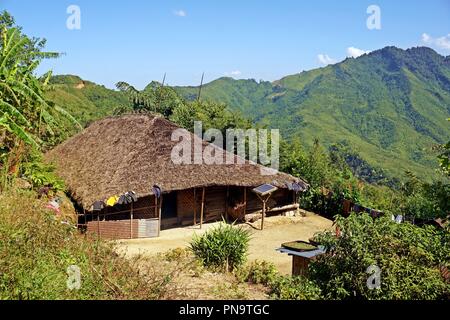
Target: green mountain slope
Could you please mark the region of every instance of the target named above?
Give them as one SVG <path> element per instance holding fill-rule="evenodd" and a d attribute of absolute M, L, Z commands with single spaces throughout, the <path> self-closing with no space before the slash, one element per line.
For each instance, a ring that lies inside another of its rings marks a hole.
<path fill-rule="evenodd" d="M 52 89 L 46 94 L 50 100 L 63 107 L 77 119 L 83 125 L 112 114 L 117 107 L 123 106 L 129 104 L 127 97 L 121 92 L 109 89 L 89 81 L 83 80 L 80 77 L 72 75 L 58 75 L 51 78 Z"/>
<path fill-rule="evenodd" d="M 307 147 L 316 137 L 327 146 L 336 143 L 343 143 L 359 154 L 372 167 L 385 169 L 386 174 L 393 177 L 401 177 L 405 170 L 410 170 L 425 178 L 435 176 L 436 160 L 435 155 L 430 151 L 433 145 L 447 141 L 450 137 L 450 128 L 446 120 L 450 115 L 450 57 L 441 56 L 431 49 L 422 47 L 404 50 L 393 47 L 387 47 L 355 59 L 351 58 L 337 64 L 289 76 L 274 82 L 257 82 L 253 80 L 234 80 L 230 78 L 221 78 L 203 86 L 202 91 L 202 99 L 220 101 L 228 103 L 232 109 L 239 110 L 245 115 L 272 128 L 279 128 L 285 138 L 300 138 Z M 189 100 L 195 98 L 198 92 L 198 87 L 176 87 L 177 91 Z"/>

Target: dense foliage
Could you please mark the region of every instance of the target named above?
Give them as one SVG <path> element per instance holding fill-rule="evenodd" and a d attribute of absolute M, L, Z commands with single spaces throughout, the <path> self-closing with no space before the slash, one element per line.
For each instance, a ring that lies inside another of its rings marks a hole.
<path fill-rule="evenodd" d="M 315 282 L 321 289 L 324 299 L 448 299 L 450 295 L 450 285 L 446 283 L 439 268 L 450 267 L 450 230 L 439 230 L 430 226 L 421 228 L 409 223 L 395 223 L 388 217 L 373 219 L 366 214 L 360 215 L 353 214 L 347 218 L 338 217 L 335 222 L 340 231 L 339 236 L 332 232 L 326 232 L 316 235 L 314 240 L 326 247 L 327 253 L 321 256 L 310 265 L 309 272 L 309 279 Z M 367 271 L 371 264 L 381 269 L 381 288 L 370 289 L 367 285 L 369 275 Z"/>
<path fill-rule="evenodd" d="M 247 257 L 250 238 L 249 231 L 239 227 L 223 223 L 217 227 L 207 231 L 202 235 L 195 235 L 190 243 L 190 247 L 195 256 L 207 267 L 217 268 L 231 271 L 241 266 L 245 263 Z"/>

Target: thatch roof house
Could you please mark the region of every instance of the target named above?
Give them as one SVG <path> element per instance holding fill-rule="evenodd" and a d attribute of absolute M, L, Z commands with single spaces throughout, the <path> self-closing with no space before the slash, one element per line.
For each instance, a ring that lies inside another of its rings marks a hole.
<path fill-rule="evenodd" d="M 178 142 L 172 140 L 172 133 L 180 127 L 158 116 L 139 114 L 134 114 L 117 117 L 111 117 L 95 122 L 80 133 L 69 139 L 46 154 L 46 159 L 55 163 L 58 173 L 65 181 L 71 195 L 82 211 L 89 231 L 90 223 L 101 233 L 102 223 L 109 221 L 128 223 L 129 236 L 120 232 L 110 232 L 105 229 L 103 235 L 110 238 L 131 237 L 140 237 L 136 233 L 140 226 L 135 220 L 147 220 L 147 229 L 157 228 L 158 232 L 161 227 L 180 224 L 196 223 L 198 212 L 206 219 L 213 219 L 230 214 L 237 217 L 239 213 L 233 212 L 232 208 L 243 207 L 245 212 L 259 210 L 260 202 L 246 189 L 266 183 L 279 187 L 278 196 L 274 196 L 274 207 L 296 202 L 289 187 L 294 184 L 306 190 L 307 184 L 302 180 L 286 174 L 262 175 L 261 166 L 247 161 L 243 164 L 175 164 L 171 158 L 172 149 Z M 92 205 L 101 200 L 105 200 L 115 195 L 122 195 L 129 191 L 134 191 L 140 200 L 135 203 L 118 205 L 95 211 Z M 152 186 L 158 186 L 164 195 L 164 201 L 158 200 L 158 189 Z M 151 227 L 149 223 L 150 219 L 159 219 L 159 225 Z M 198 137 L 188 132 L 193 141 L 200 141 Z M 211 144 L 200 140 L 203 149 Z M 139 225 L 133 229 L 133 223 Z"/>

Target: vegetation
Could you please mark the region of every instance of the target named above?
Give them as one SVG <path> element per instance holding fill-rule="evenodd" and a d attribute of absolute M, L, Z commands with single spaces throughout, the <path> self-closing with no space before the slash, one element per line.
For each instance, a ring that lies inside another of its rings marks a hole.
<path fill-rule="evenodd" d="M 155 263 L 142 258 L 128 259 L 117 255 L 112 244 L 79 235 L 73 223 L 74 209 L 64 209 L 59 216 L 55 216 L 54 212 L 45 208 L 47 199 L 37 200 L 35 192 L 25 191 L 15 191 L 0 194 L 0 246 L 0 299 L 158 299 L 170 294 L 166 290 L 171 283 L 172 273 L 152 269 Z M 68 268 L 74 264 L 81 270 L 81 285 L 79 289 L 70 290 L 67 284 L 69 279 Z"/>
<path fill-rule="evenodd" d="M 250 239 L 249 231 L 239 227 L 223 223 L 217 227 L 207 231 L 201 236 L 195 235 L 190 244 L 190 247 L 195 256 L 201 261 L 204 266 L 230 271 L 232 271 L 245 263 Z"/>
<path fill-rule="evenodd" d="M 347 218 L 337 217 L 335 223 L 340 232 L 340 237 L 333 232 L 325 232 L 317 235 L 314 240 L 326 247 L 327 253 L 321 256 L 310 265 L 309 272 L 309 279 L 315 282 L 320 288 L 325 299 L 449 299 L 450 287 L 441 274 L 440 268 L 450 266 L 450 230 L 438 230 L 430 226 L 421 228 L 408 223 L 395 223 L 388 217 L 374 219 L 366 214 L 360 215 L 353 214 Z M 381 286 L 377 289 L 368 289 L 367 282 L 369 275 L 366 270 L 372 265 L 377 266 L 381 271 Z"/>
<path fill-rule="evenodd" d="M 321 292 L 319 287 L 313 282 L 304 277 L 294 276 L 284 276 L 279 274 L 276 268 L 272 263 L 265 261 L 254 261 L 250 264 L 240 269 L 236 272 L 237 277 L 240 281 L 244 281 L 256 284 L 261 284 L 267 287 L 271 298 L 282 300 L 316 300 L 321 299 Z"/>
<path fill-rule="evenodd" d="M 2 184 L 0 188 L 5 189 L 11 179 L 15 178 L 21 171 L 21 165 L 30 153 L 53 144 L 67 136 L 67 132 L 61 124 L 62 119 L 71 122 L 72 126 L 77 125 L 76 120 L 63 109 L 46 100 L 44 93 L 47 88 L 51 75 L 50 71 L 38 79 L 34 76 L 34 72 L 39 64 L 43 59 L 59 57 L 57 53 L 42 52 L 46 40 L 30 38 L 23 34 L 20 28 L 15 25 L 14 20 L 8 13 L 4 12 L 0 14 L 0 139 L 1 143 L 0 152 L 0 165 L 2 176 Z"/>
<path fill-rule="evenodd" d="M 272 83 L 263 81 L 247 80 L 234 80 L 230 78 L 221 78 L 202 86 L 202 99 L 225 103 L 233 110 L 237 110 L 257 123 L 281 130 L 282 136 L 291 141 L 299 138 L 307 149 L 312 147 L 315 138 L 319 139 L 326 149 L 339 142 L 350 147 L 349 154 L 356 153 L 360 159 L 351 157 L 347 159 L 354 173 L 362 173 L 362 178 L 367 178 L 371 182 L 385 178 L 403 178 L 403 173 L 407 170 L 411 170 L 420 178 L 430 182 L 432 177 L 440 178 L 434 169 L 435 158 L 431 151 L 433 145 L 442 143 L 450 139 L 448 125 L 445 120 L 449 115 L 450 95 L 449 91 L 450 77 L 450 65 L 447 59 L 426 47 L 403 50 L 393 47 L 387 47 L 355 59 L 351 58 L 337 64 L 288 76 Z M 175 87 L 176 91 L 188 100 L 196 98 L 198 87 Z M 374 174 L 366 174 L 369 168 L 375 170 Z M 377 172 L 383 167 L 383 172 Z"/>
<path fill-rule="evenodd" d="M 304 277 L 298 276 L 292 276 L 294 277 L 283 276 L 285 277 L 279 276 L 275 282 L 271 283 L 271 294 L 275 299 L 284 300 L 316 300 L 321 299 L 321 291 L 319 287 L 313 282 Z"/>
<path fill-rule="evenodd" d="M 236 270 L 235 273 L 238 279 L 241 281 L 249 282 L 255 284 L 262 284 L 268 286 L 272 283 L 274 283 L 279 275 L 277 269 L 274 264 L 264 261 L 255 260 L 249 264 Z"/>

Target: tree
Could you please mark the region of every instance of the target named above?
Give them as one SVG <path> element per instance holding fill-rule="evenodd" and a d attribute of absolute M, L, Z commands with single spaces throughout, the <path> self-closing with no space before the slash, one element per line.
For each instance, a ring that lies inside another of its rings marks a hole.
<path fill-rule="evenodd" d="M 153 81 L 144 90 L 140 91 L 131 85 L 125 82 L 117 82 L 116 87 L 127 95 L 132 104 L 131 110 L 127 108 L 119 110 L 115 113 L 124 113 L 129 111 L 142 112 L 152 112 L 162 114 L 165 118 L 169 118 L 173 113 L 176 108 L 185 104 L 184 100 L 176 93 L 174 89 L 163 85 Z"/>
<path fill-rule="evenodd" d="M 46 52 L 42 51 L 46 43 L 45 39 L 30 38 L 22 33 L 21 28 L 16 26 L 13 19 L 6 11 L 0 15 L 0 135 L 3 146 L 0 150 L 0 162 L 2 166 L 4 175 L 15 175 L 19 172 L 20 164 L 24 159 L 31 149 L 39 149 L 64 129 L 59 124 L 58 117 L 64 117 L 68 119 L 74 124 L 79 125 L 64 109 L 46 101 L 44 94 L 51 76 L 51 71 L 39 78 L 35 77 L 34 72 L 43 59 L 59 57 L 59 53 Z"/>

